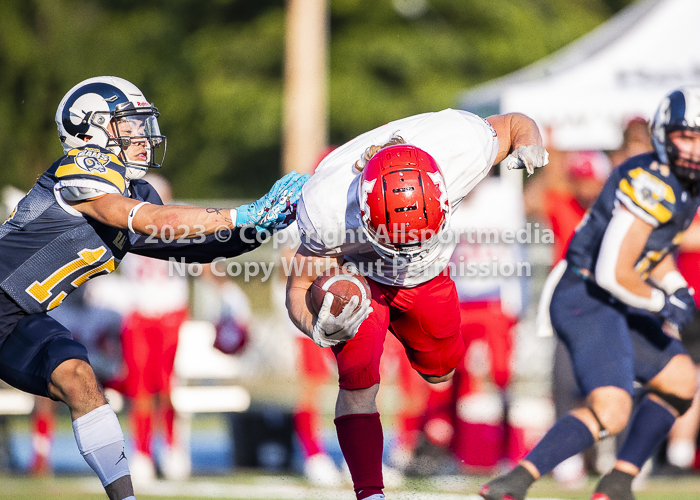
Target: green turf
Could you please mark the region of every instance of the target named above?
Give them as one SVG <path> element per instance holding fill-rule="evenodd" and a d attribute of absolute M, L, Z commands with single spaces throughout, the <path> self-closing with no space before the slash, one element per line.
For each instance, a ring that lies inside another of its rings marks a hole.
<path fill-rule="evenodd" d="M 88 477 L 63 477 L 36 479 L 19 476 L 0 475 L 0 499 L 25 500 L 105 500 L 106 496 L 99 493 L 99 485 L 96 480 Z M 216 498 L 270 500 L 275 500 L 276 496 L 272 492 L 268 498 L 257 496 L 235 496 L 237 484 L 240 488 L 246 485 L 293 486 L 304 486 L 303 480 L 299 476 L 267 475 L 248 471 L 225 477 L 211 477 L 197 478 L 191 483 L 172 487 L 176 491 L 189 492 L 189 495 L 167 494 L 150 495 L 138 494 L 138 500 L 173 500 L 180 499 L 195 500 Z M 700 477 L 692 478 L 668 479 L 652 478 L 643 492 L 636 492 L 636 500 L 697 500 L 700 496 Z M 410 488 L 401 489 L 403 493 L 409 489 L 415 492 L 410 495 L 387 492 L 387 500 L 397 497 L 421 500 L 421 493 L 442 493 L 462 496 L 473 495 L 485 478 L 465 478 L 410 481 Z M 591 480 L 584 490 L 573 492 L 564 491 L 548 478 L 536 484 L 531 490 L 529 498 L 554 498 L 570 500 L 588 500 L 596 482 Z M 196 496 L 200 483 L 205 491 L 208 484 L 226 492 L 225 497 L 216 494 L 216 490 L 212 490 L 205 496 Z M 340 495 L 330 489 L 327 498 L 352 499 L 350 488 Z M 327 497 L 316 490 L 308 494 L 308 498 L 294 497 L 298 500 L 315 500 Z"/>

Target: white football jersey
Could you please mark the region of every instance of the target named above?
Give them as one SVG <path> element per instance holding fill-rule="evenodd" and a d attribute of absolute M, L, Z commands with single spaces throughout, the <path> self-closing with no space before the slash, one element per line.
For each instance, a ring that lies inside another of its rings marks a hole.
<path fill-rule="evenodd" d="M 436 160 L 445 178 L 448 199 L 453 210 L 466 195 L 487 175 L 495 160 L 498 150 L 498 138 L 489 123 L 474 114 L 459 110 L 448 109 L 438 112 L 422 114 L 391 122 L 361 135 L 334 150 L 325 157 L 304 187 L 298 205 L 297 221 L 302 243 L 319 256 L 344 256 L 346 260 L 356 264 L 361 273 L 380 283 L 404 287 L 412 287 L 428 281 L 436 276 L 447 266 L 456 244 L 455 238 L 446 238 L 428 252 L 410 262 L 398 262 L 382 258 L 363 235 L 358 190 L 360 174 L 354 166 L 369 146 L 386 144 L 394 135 L 402 136 L 406 143 L 424 150 Z"/>

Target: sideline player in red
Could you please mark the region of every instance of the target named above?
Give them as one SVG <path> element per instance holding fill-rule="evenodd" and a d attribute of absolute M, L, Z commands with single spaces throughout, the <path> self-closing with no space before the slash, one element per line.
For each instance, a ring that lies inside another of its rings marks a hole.
<path fill-rule="evenodd" d="M 126 372 L 120 389 L 128 399 L 129 419 L 135 449 L 131 459 L 132 480 L 136 483 L 155 479 L 154 429 L 161 429 L 164 441 L 159 467 L 165 478 L 175 480 L 187 479 L 190 471 L 190 461 L 176 431 L 176 413 L 171 401 L 172 381 L 180 327 L 188 317 L 189 287 L 187 277 L 170 273 L 168 261 L 131 254 L 125 257 L 120 267 L 120 286 L 126 302 L 121 333 L 122 351 Z M 160 175 L 148 173 L 144 178 L 156 191 L 165 204 L 173 203 L 172 193 L 169 183 Z"/>
<path fill-rule="evenodd" d="M 293 323 L 321 347 L 332 347 L 338 363 L 339 385 L 335 422 L 340 446 L 351 473 L 357 499 L 384 499 L 382 473 L 383 431 L 375 400 L 380 382 L 379 365 L 387 329 L 400 340 L 414 369 L 430 384 L 449 380 L 465 351 L 460 328 L 459 302 L 453 281 L 445 270 L 457 241 L 447 230 L 451 212 L 492 167 L 510 154 L 509 165 L 532 172 L 548 162 L 537 125 L 522 114 L 498 115 L 485 120 L 468 112 L 448 109 L 439 112 L 422 114 L 391 122 L 357 137 L 334 151 L 323 160 L 304 189 L 299 203 L 298 222 L 302 245 L 295 256 L 287 287 L 287 306 Z M 368 278 L 373 296 L 360 303 L 354 297 L 338 317 L 329 314 L 333 296 L 327 294 L 318 316 L 312 313 L 307 304 L 307 290 L 326 266 L 341 266 L 347 261 Z"/>

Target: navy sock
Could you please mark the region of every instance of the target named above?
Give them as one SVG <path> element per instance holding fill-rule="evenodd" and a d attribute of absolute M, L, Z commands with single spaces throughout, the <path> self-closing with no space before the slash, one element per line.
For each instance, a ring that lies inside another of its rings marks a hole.
<path fill-rule="evenodd" d="M 560 463 L 566 459 L 583 451 L 593 445 L 595 440 L 587 426 L 579 419 L 571 415 L 567 415 L 559 419 L 530 453 L 524 458 L 533 464 L 542 476 L 546 475 Z"/>
<path fill-rule="evenodd" d="M 640 469 L 646 461 L 663 441 L 676 420 L 675 416 L 663 406 L 647 397 L 639 405 L 630 424 L 628 433 L 618 455 L 618 459 L 632 463 Z"/>

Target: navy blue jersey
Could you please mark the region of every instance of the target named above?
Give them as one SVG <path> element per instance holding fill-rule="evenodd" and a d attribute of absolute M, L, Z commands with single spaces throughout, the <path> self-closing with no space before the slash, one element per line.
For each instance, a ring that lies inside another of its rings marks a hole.
<path fill-rule="evenodd" d="M 103 224 L 81 214 L 69 206 L 60 195 L 59 190 L 66 187 L 87 188 L 104 193 L 115 193 L 156 204 L 163 204 L 155 190 L 144 180 L 126 182 L 124 165 L 112 152 L 92 145 L 73 150 L 53 164 L 38 180 L 32 189 L 20 202 L 6 222 L 0 226 L 0 291 L 4 293 L 26 313 L 32 314 L 48 311 L 60 305 L 67 295 L 93 277 L 114 271 L 126 253 L 131 252 L 162 259 L 184 258 L 186 262 L 208 262 L 218 257 L 233 257 L 257 247 L 254 230 L 248 228 L 244 238 L 240 230 L 235 230 L 227 242 L 219 242 L 212 236 L 168 242 L 132 233 Z M 8 314 L 4 307 L 0 315 Z"/>
<path fill-rule="evenodd" d="M 655 153 L 648 153 L 631 158 L 613 170 L 601 193 L 578 227 L 569 245 L 565 258 L 571 265 L 594 272 L 602 240 L 616 206 L 622 204 L 636 216 L 652 225 L 653 229 L 649 236 L 643 252 L 636 264 L 636 269 L 644 279 L 648 278 L 648 273 L 667 255 L 675 249 L 680 242 L 684 232 L 690 224 L 700 204 L 700 196 L 694 196 L 679 180 L 667 165 L 660 163 Z"/>

